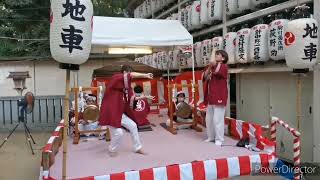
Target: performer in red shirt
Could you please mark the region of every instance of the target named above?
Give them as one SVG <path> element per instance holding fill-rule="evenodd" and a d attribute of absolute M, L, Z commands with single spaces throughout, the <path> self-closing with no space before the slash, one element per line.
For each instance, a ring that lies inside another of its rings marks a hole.
<path fill-rule="evenodd" d="M 208 67 L 203 74 L 203 81 L 205 81 L 204 98 L 204 102 L 207 106 L 206 114 L 206 118 L 207 134 L 208 138 L 205 142 L 210 142 L 215 141 L 215 144 L 221 146 L 224 139 L 224 122 L 225 108 L 227 103 L 228 95 L 227 79 L 228 73 L 228 68 L 227 64 L 228 58 L 228 54 L 222 50 L 218 50 L 211 56 L 210 63 Z"/>
<path fill-rule="evenodd" d="M 140 140 L 136 123 L 125 114 L 125 110 L 128 105 L 132 108 L 135 97 L 131 87 L 131 78 L 144 78 L 153 79 L 153 73 L 146 73 L 148 74 L 132 72 L 133 68 L 124 64 L 120 73 L 113 75 L 110 81 L 107 85 L 102 102 L 100 110 L 99 123 L 102 127 L 107 125 L 110 128 L 111 140 L 109 147 L 109 152 L 111 156 L 116 156 L 116 151 L 120 144 L 121 138 L 123 134 L 121 127 L 122 126 L 129 130 L 133 140 L 134 152 L 141 154 L 144 154 Z"/>

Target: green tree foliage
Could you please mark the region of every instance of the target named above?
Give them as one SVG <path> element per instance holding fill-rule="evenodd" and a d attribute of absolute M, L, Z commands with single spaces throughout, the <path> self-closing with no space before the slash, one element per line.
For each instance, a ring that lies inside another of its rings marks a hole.
<path fill-rule="evenodd" d="M 49 41 L 49 29 L 50 25 L 49 21 L 50 7 L 50 0 L 0 0 L 0 57 L 36 56 L 50 56 Z M 126 8 L 127 0 L 92 0 L 94 8 L 94 15 L 99 16 L 123 16 L 123 10 Z M 15 39 L 9 39 L 11 38 L 17 38 Z M 20 40 L 22 39 L 28 39 L 26 40 Z"/>

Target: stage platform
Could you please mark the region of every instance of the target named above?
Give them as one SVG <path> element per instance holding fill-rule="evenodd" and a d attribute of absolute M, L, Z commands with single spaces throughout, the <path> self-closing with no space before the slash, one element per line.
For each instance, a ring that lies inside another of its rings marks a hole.
<path fill-rule="evenodd" d="M 104 140 L 100 140 L 96 137 L 82 138 L 77 146 L 73 144 L 70 136 L 68 140 L 67 167 L 67 179 L 77 179 L 81 178 L 86 179 L 113 179 L 119 177 L 124 177 L 124 179 L 160 179 L 177 179 L 178 174 L 180 179 L 186 179 L 184 177 L 193 176 L 193 179 L 198 176 L 205 177 L 209 179 L 233 177 L 234 176 L 251 174 L 255 166 L 268 166 L 275 160 L 274 156 L 263 151 L 255 152 L 234 145 L 239 141 L 226 136 L 222 147 L 217 146 L 213 143 L 203 142 L 206 138 L 205 128 L 203 132 L 197 132 L 191 129 L 179 130 L 177 135 L 173 135 L 160 126 L 160 123 L 165 122 L 168 117 L 160 117 L 157 115 L 150 115 L 149 118 L 152 123 L 156 124 L 152 131 L 140 132 L 141 140 L 143 144 L 143 148 L 147 155 L 133 154 L 131 138 L 129 133 L 124 133 L 122 144 L 116 157 L 110 157 L 107 150 L 109 143 Z M 62 175 L 62 146 L 61 146 L 48 173 L 48 178 L 61 179 Z"/>

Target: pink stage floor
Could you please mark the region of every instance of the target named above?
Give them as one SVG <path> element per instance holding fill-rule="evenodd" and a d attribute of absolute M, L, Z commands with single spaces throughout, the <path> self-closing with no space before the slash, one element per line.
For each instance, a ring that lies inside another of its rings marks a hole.
<path fill-rule="evenodd" d="M 244 148 L 234 147 L 237 141 L 225 136 L 225 143 L 223 144 L 228 146 L 217 147 L 214 143 L 208 143 L 204 142 L 206 137 L 205 132 L 196 132 L 192 130 L 179 130 L 177 135 L 173 135 L 161 127 L 159 123 L 164 122 L 166 118 L 160 118 L 156 115 L 151 115 L 149 119 L 157 126 L 153 127 L 153 131 L 141 132 L 140 135 L 144 147 L 144 151 L 148 153 L 148 155 L 140 155 L 132 152 L 130 133 L 125 133 L 122 143 L 117 157 L 109 157 L 107 149 L 109 143 L 103 140 L 99 140 L 96 138 L 91 138 L 86 142 L 82 142 L 83 138 L 78 145 L 72 144 L 72 138 L 68 139 L 67 179 L 98 175 L 102 175 L 116 173 L 133 170 L 139 170 L 147 168 L 163 166 L 174 164 L 188 163 L 197 160 L 204 160 L 253 155 L 259 153 L 250 151 Z M 50 169 L 50 176 L 54 178 L 61 178 L 62 170 L 62 146 L 59 152 L 56 156 L 55 162 Z"/>

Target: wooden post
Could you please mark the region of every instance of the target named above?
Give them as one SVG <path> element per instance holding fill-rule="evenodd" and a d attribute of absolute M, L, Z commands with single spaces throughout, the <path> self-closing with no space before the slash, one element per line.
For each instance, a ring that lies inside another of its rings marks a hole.
<path fill-rule="evenodd" d="M 63 139 L 63 158 L 62 175 L 62 179 L 65 180 L 66 180 L 67 164 L 67 134 L 68 126 L 69 120 L 68 122 L 69 117 L 67 116 L 69 116 L 68 111 L 69 113 L 69 95 L 70 89 L 69 91 L 70 85 L 70 70 L 68 69 L 66 69 L 66 83 L 65 92 L 64 105 L 65 109 L 64 116 L 64 122 Z"/>
<path fill-rule="evenodd" d="M 74 89 L 74 93 L 75 109 L 75 132 L 73 142 L 73 144 L 78 144 L 79 142 L 80 137 L 80 133 L 78 127 L 79 118 L 78 105 L 79 107 L 78 102 L 78 93 L 79 89 L 77 88 Z"/>
<path fill-rule="evenodd" d="M 301 84 L 301 74 L 298 74 L 297 77 L 297 94 L 296 105 L 297 121 L 297 130 L 300 131 L 300 127 L 301 115 L 301 87 L 302 89 Z"/>

